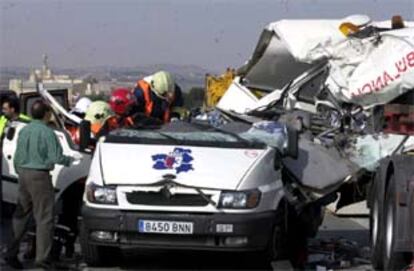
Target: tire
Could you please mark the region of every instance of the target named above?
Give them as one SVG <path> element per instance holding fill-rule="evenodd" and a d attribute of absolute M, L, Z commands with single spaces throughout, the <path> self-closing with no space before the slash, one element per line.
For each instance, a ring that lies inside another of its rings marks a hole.
<path fill-rule="evenodd" d="M 286 259 L 287 257 L 286 249 L 287 239 L 284 222 L 285 218 L 284 212 L 279 209 L 275 214 L 275 221 L 272 229 L 271 236 L 269 236 L 268 243 L 265 250 L 260 251 L 249 254 L 252 259 L 252 266 L 247 266 L 251 269 L 267 269 L 271 268 L 271 263 L 276 260 L 282 259 Z"/>
<path fill-rule="evenodd" d="M 283 222 L 279 222 L 273 227 L 272 231 L 272 235 L 265 253 L 265 261 L 270 264 L 271 262 L 277 260 L 284 259 L 288 256 L 287 255 L 285 251 L 285 248 L 287 244 L 286 232 L 284 228 Z"/>
<path fill-rule="evenodd" d="M 116 247 L 102 246 L 90 244 L 87 237 L 87 230 L 82 228 L 80 236 L 80 241 L 81 249 L 84 260 L 87 265 L 92 267 L 96 266 L 97 267 L 109 264 L 116 264 L 120 257 L 120 249 Z"/>
<path fill-rule="evenodd" d="M 409 265 L 408 253 L 400 252 L 396 251 L 396 247 L 397 225 L 397 201 L 396 199 L 397 189 L 395 177 L 393 174 L 390 178 L 388 187 L 386 193 L 386 195 L 383 224 L 384 234 L 384 243 L 383 252 L 384 266 L 383 266 L 385 270 L 400 270 Z"/>
<path fill-rule="evenodd" d="M 307 258 L 307 245 L 308 236 L 311 234 L 309 230 L 310 226 L 303 218 L 303 216 L 299 216 L 295 208 L 286 202 L 281 202 L 283 211 L 279 219 L 275 224 L 273 231 L 272 238 L 270 242 L 267 251 L 268 262 L 276 260 L 286 259 L 289 260 L 294 269 L 303 269 L 305 266 Z"/>
<path fill-rule="evenodd" d="M 308 246 L 309 226 L 306 222 L 302 221 L 298 216 L 295 210 L 289 210 L 287 232 L 287 240 L 289 240 L 287 243 L 287 254 L 289 260 L 291 264 L 294 269 L 304 269 L 307 261 L 308 253 Z"/>
<path fill-rule="evenodd" d="M 373 188 L 370 216 L 369 222 L 370 224 L 370 242 L 372 249 L 371 261 L 374 268 L 377 269 L 383 269 L 383 249 L 384 245 L 383 222 L 383 212 L 384 208 L 383 201 L 383 193 L 380 193 L 377 183 L 379 180 L 375 178 L 376 182 Z"/>

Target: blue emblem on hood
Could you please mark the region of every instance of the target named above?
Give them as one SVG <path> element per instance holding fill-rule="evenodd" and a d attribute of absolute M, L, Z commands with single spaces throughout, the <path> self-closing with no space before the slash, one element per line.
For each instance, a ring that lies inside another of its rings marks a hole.
<path fill-rule="evenodd" d="M 187 172 L 194 169 L 191 162 L 194 160 L 191 154 L 191 150 L 182 148 L 174 148 L 174 150 L 167 154 L 158 154 L 152 155 L 152 160 L 155 162 L 153 166 L 154 169 L 161 170 L 171 169 L 176 170 L 177 174 L 181 172 Z"/>

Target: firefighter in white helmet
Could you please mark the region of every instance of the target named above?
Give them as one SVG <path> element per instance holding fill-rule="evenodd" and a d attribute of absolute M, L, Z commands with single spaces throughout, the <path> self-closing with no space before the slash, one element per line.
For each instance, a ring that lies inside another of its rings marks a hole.
<path fill-rule="evenodd" d="M 82 97 L 76 102 L 75 107 L 69 112 L 81 117 L 79 118 L 84 118 L 87 110 L 91 104 L 92 102 L 89 98 L 85 97 Z"/>

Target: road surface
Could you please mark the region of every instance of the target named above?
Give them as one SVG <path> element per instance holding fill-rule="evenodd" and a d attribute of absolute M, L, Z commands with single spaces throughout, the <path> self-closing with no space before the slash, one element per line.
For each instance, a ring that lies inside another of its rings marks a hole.
<path fill-rule="evenodd" d="M 243 254 L 238 254 L 190 252 L 169 252 L 163 251 L 150 253 L 145 251 L 135 252 L 127 251 L 121 261 L 101 268 L 89 268 L 83 263 L 79 245 L 77 244 L 76 249 L 75 258 L 61 260 L 68 270 L 92 270 L 96 271 L 113 270 L 153 270 L 166 269 L 181 270 L 185 269 L 190 270 L 249 270 L 253 269 L 276 270 L 291 270 L 290 262 L 284 261 L 273 262 L 271 266 L 258 266 L 250 260 L 249 255 Z M 368 218 L 338 218 L 332 215 L 327 211 L 324 222 L 317 237 L 309 241 L 309 261 L 308 268 L 312 270 L 327 270 L 331 269 L 352 270 L 373 270 L 367 260 L 369 253 L 369 243 Z M 10 219 L 3 219 L 1 226 L 1 249 L 3 253 L 10 232 Z M 25 268 L 28 270 L 36 270 L 33 266 L 33 261 L 24 261 Z M 14 270 L 5 265 L 3 259 L 1 259 L 0 268 L 4 271 Z M 22 243 L 22 250 L 24 250 L 27 243 Z"/>

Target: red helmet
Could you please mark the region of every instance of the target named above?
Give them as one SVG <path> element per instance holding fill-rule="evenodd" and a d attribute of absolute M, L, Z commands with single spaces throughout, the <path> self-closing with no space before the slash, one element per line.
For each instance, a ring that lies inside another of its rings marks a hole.
<path fill-rule="evenodd" d="M 135 99 L 134 97 L 129 90 L 130 89 L 122 88 L 118 88 L 114 90 L 113 90 L 110 97 L 109 104 L 113 112 L 120 115 L 124 115 L 130 107 L 131 106 L 135 103 Z"/>

